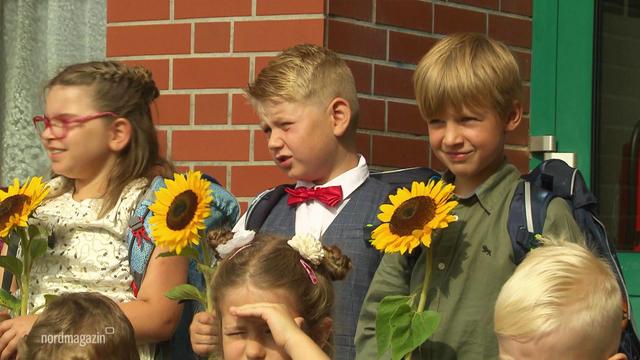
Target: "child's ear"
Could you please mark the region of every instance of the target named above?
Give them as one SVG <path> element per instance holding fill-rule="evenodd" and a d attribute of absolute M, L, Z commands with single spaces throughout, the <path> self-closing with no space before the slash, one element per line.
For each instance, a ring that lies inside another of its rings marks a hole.
<path fill-rule="evenodd" d="M 340 137 L 344 135 L 347 131 L 351 122 L 351 110 L 349 102 L 345 99 L 337 97 L 330 102 L 328 111 L 329 111 L 332 123 L 333 132 L 336 137 Z"/>
<path fill-rule="evenodd" d="M 320 347 L 324 347 L 328 342 L 332 332 L 333 324 L 333 319 L 330 317 L 325 317 L 314 327 L 314 331 L 312 332 L 312 336 L 315 341 Z"/>
<path fill-rule="evenodd" d="M 625 354 L 621 353 L 618 353 L 608 358 L 608 360 L 628 360 L 627 356 Z"/>
<path fill-rule="evenodd" d="M 513 105 L 512 109 L 507 115 L 505 126 L 505 131 L 509 132 L 515 130 L 521 122 L 523 113 L 523 107 L 520 102 L 516 100 Z"/>
<path fill-rule="evenodd" d="M 112 122 L 109 127 L 109 138 L 108 143 L 111 150 L 116 151 L 120 151 L 124 149 L 129 143 L 132 135 L 132 128 L 131 124 L 128 119 L 124 118 L 118 118 Z"/>

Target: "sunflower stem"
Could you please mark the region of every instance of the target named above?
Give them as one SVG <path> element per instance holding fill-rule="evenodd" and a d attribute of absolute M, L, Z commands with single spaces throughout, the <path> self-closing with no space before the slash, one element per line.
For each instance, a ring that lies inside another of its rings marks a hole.
<path fill-rule="evenodd" d="M 29 295 L 29 281 L 31 266 L 30 241 L 28 233 L 25 227 L 19 227 L 16 229 L 20 238 L 23 261 L 23 270 L 20 276 L 20 281 L 21 285 L 20 292 L 21 303 L 20 312 L 20 316 L 24 316 L 27 315 Z"/>
<path fill-rule="evenodd" d="M 423 280 L 422 289 L 421 289 L 419 301 L 416 313 L 420 313 L 424 311 L 429 285 L 432 265 L 432 261 L 433 257 L 431 249 L 425 248 L 427 252 L 427 259 L 425 262 L 425 274 Z M 412 352 L 405 355 L 405 360 L 411 360 Z"/>

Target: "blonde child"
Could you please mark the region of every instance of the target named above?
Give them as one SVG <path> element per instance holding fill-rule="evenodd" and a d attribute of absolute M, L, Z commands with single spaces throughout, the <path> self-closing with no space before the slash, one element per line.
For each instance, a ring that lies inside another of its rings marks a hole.
<path fill-rule="evenodd" d="M 336 298 L 334 320 L 336 360 L 352 360 L 355 356 L 354 336 L 360 308 L 369 285 L 381 258 L 381 254 L 369 244 L 371 230 L 380 223 L 377 217 L 379 204 L 386 200 L 390 190 L 387 184 L 371 177 L 365 158 L 356 151 L 356 138 L 359 110 L 354 78 L 346 63 L 333 51 L 316 45 L 304 44 L 286 49 L 268 64 L 245 90 L 250 102 L 259 115 L 269 150 L 276 165 L 291 178 L 296 180 L 295 188 L 289 188 L 278 198 L 274 189 L 265 191 L 258 198 L 278 199 L 260 226 L 255 226 L 256 212 L 252 211 L 257 201 L 252 204 L 246 214 L 236 225 L 234 230 L 247 229 L 288 236 L 304 231 L 322 239 L 323 244 L 337 246 L 353 261 L 354 267 L 344 280 L 335 284 Z M 195 315 L 189 331 L 194 351 L 202 356 L 212 351 L 215 334 L 213 314 L 202 312 Z"/>
<path fill-rule="evenodd" d="M 159 155 L 157 136 L 151 116 L 150 104 L 160 95 L 150 73 L 142 67 L 129 67 L 112 61 L 72 64 L 50 80 L 46 88 L 45 114 L 32 119 L 51 162 L 51 170 L 57 176 L 49 182 L 50 194 L 36 211 L 35 217 L 53 232 L 47 254 L 33 264 L 29 308 L 34 309 L 44 304 L 44 295 L 68 292 L 99 292 L 116 301 L 132 324 L 142 360 L 152 358 L 155 351 L 153 344 L 170 338 L 181 315 L 181 305 L 166 298 L 164 293 L 175 286 L 186 282 L 187 260 L 183 257 L 158 257 L 159 248 L 152 255 L 145 278 L 136 298 L 130 286 L 131 278 L 125 235 L 129 218 L 150 180 L 157 175 L 170 176 L 172 166 Z M 0 325 L 0 358 L 6 358 L 15 352 L 18 341 L 30 331 L 39 315 L 31 315 L 3 321 Z"/>
<path fill-rule="evenodd" d="M 426 308 L 440 313 L 442 320 L 437 330 L 414 354 L 416 358 L 445 360 L 450 359 L 497 359 L 498 345 L 493 332 L 493 307 L 500 288 L 514 271 L 513 249 L 507 226 L 511 200 L 520 179 L 520 172 L 506 161 L 504 145 L 507 135 L 518 127 L 522 118 L 522 84 L 517 63 L 506 46 L 481 34 L 455 34 L 443 38 L 420 60 L 414 75 L 414 85 L 418 107 L 427 124 L 431 152 L 448 168 L 442 178 L 454 185 L 459 204 L 453 211 L 460 220 L 434 234 L 431 248 L 410 261 L 408 256 L 389 254 L 384 256 L 370 286 L 360 315 L 356 337 L 357 357 L 361 359 L 374 359 L 377 355 L 375 322 L 378 305 L 386 295 L 406 295 L 418 292 L 424 277 L 429 252 L 433 255 Z M 565 201 L 558 198 L 550 201 L 543 229 L 545 234 L 565 234 L 570 241 L 582 241 L 582 235 Z"/>
<path fill-rule="evenodd" d="M 40 315 L 29 333 L 20 344 L 18 354 L 20 359 L 39 360 L 64 360 L 68 359 L 85 360 L 101 359 L 138 360 L 139 356 L 137 351 L 133 328 L 126 316 L 114 301 L 99 293 L 70 293 L 61 295 L 49 303 L 47 307 Z"/>
<path fill-rule="evenodd" d="M 349 258 L 343 255 L 337 247 L 325 247 L 311 235 L 296 235 L 292 239 L 276 236 L 259 234 L 250 242 L 235 249 L 220 264 L 212 284 L 216 313 L 220 314 L 216 325 L 219 331 L 218 348 L 225 360 L 262 358 L 273 359 L 328 359 L 333 355 L 332 338 L 332 309 L 334 301 L 334 294 L 331 281 L 344 278 L 351 266 Z M 234 243 L 231 232 L 218 231 L 210 234 L 210 238 L 214 244 Z"/>
<path fill-rule="evenodd" d="M 501 359 L 515 359 L 519 360 L 536 359 L 624 360 L 626 356 L 618 351 L 621 335 L 623 317 L 622 296 L 617 280 L 608 263 L 580 245 L 566 242 L 553 242 L 546 239 L 545 245 L 530 252 L 504 285 L 498 296 L 495 307 L 495 329 L 498 339 Z"/>

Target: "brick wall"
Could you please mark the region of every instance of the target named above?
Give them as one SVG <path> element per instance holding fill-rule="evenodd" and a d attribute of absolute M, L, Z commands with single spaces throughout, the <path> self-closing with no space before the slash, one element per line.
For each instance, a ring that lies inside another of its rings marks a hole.
<path fill-rule="evenodd" d="M 268 61 L 282 49 L 298 43 L 324 44 L 342 54 L 354 72 L 360 97 L 362 112 L 358 141 L 359 150 L 374 167 L 383 168 L 429 165 L 437 168 L 441 166 L 430 156 L 425 124 L 420 118 L 415 102 L 410 78 L 416 63 L 436 40 L 446 34 L 458 31 L 482 32 L 508 43 L 517 54 L 527 86 L 530 72 L 531 0 L 472 0 L 451 2 L 407 0 L 107 0 L 107 56 L 131 64 L 143 65 L 151 70 L 161 91 L 156 108 L 156 116 L 163 152 L 182 169 L 200 169 L 214 176 L 239 198 L 243 207 L 260 190 L 289 180 L 272 164 L 263 134 L 257 125 L 257 118 L 242 96 L 242 89 Z M 528 165 L 526 146 L 529 127 L 528 120 L 508 140 L 508 157 L 525 171 Z"/>

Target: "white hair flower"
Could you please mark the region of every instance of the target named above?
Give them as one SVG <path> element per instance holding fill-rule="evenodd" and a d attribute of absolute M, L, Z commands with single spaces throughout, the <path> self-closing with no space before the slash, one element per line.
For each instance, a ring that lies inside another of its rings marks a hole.
<path fill-rule="evenodd" d="M 233 238 L 223 244 L 221 244 L 216 247 L 216 251 L 220 257 L 220 258 L 224 259 L 231 254 L 236 250 L 250 243 L 254 239 L 255 235 L 255 231 L 242 229 L 234 233 Z"/>
<path fill-rule="evenodd" d="M 324 256 L 324 250 L 320 241 L 311 234 L 305 234 L 299 235 L 297 234 L 287 241 L 288 245 L 298 251 L 302 257 L 315 265 L 319 265 Z"/>

